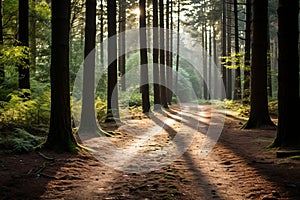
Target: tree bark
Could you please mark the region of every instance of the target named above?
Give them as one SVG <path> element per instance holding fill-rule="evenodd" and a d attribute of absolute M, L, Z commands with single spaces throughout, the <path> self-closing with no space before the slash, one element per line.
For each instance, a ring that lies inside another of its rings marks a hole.
<path fill-rule="evenodd" d="M 207 52 L 208 48 L 207 31 L 206 19 L 204 19 L 204 24 L 202 26 L 202 31 L 203 49 L 203 75 L 202 73 L 203 79 L 203 85 L 202 83 L 203 91 L 203 97 L 206 101 L 208 98 L 208 65 L 208 56 Z"/>
<path fill-rule="evenodd" d="M 35 74 L 36 70 L 36 64 L 37 50 L 36 45 L 37 47 L 36 38 L 36 22 L 37 18 L 35 10 L 36 4 L 36 0 L 32 0 L 32 15 L 30 17 L 30 49 L 31 53 L 30 60 L 30 70 L 32 74 Z"/>
<path fill-rule="evenodd" d="M 169 53 L 170 61 L 169 69 L 170 73 L 169 82 L 169 86 L 171 90 L 169 91 L 168 98 L 168 103 L 170 104 L 172 103 L 172 99 L 174 90 L 173 85 L 173 75 L 174 77 L 173 70 L 173 2 L 174 1 L 170 0 L 170 28 L 169 28 L 171 33 L 170 36 L 170 49 Z"/>
<path fill-rule="evenodd" d="M 298 37 L 299 29 L 298 24 L 299 4 L 298 0 L 287 1 L 279 0 L 277 14 L 278 12 L 278 45 L 279 49 L 278 68 L 278 121 L 277 136 L 272 146 L 279 147 L 297 147 L 299 150 L 300 144 L 300 135 L 298 130 L 299 128 L 299 117 L 297 117 L 300 111 L 299 88 L 299 60 L 298 47 L 299 35 Z"/>
<path fill-rule="evenodd" d="M 160 81 L 159 72 L 159 65 L 158 67 L 159 61 L 159 49 L 158 36 L 159 38 L 158 31 L 158 2 L 157 0 L 153 0 L 153 79 L 154 99 L 154 110 L 159 110 L 161 109 L 160 102 L 160 92 L 159 79 Z"/>
<path fill-rule="evenodd" d="M 147 46 L 147 42 L 146 37 L 147 39 L 146 26 L 146 4 L 145 0 L 140 0 L 139 2 L 140 16 L 139 20 L 140 24 L 139 35 L 140 33 L 140 55 L 141 75 L 141 85 L 142 101 L 142 105 L 143 113 L 148 113 L 150 110 L 149 91 L 148 69 L 147 49 L 148 48 L 144 48 Z"/>
<path fill-rule="evenodd" d="M 163 0 L 159 0 L 160 26 L 160 85 L 160 96 L 161 104 L 164 108 L 168 108 L 167 98 L 166 83 L 166 77 L 165 58 L 165 40 L 164 21 L 164 4 Z"/>
<path fill-rule="evenodd" d="M 51 8 L 52 12 L 52 36 L 51 59 L 50 75 L 51 83 L 51 111 L 49 133 L 44 147 L 60 151 L 69 151 L 73 152 L 76 151 L 77 143 L 71 129 L 70 93 L 69 70 L 69 32 L 70 26 L 69 27 L 70 16 L 70 0 L 52 0 L 52 4 Z"/>
<path fill-rule="evenodd" d="M 120 120 L 119 115 L 118 94 L 118 83 L 117 76 L 118 78 L 117 59 L 117 48 L 116 27 L 116 0 L 109 0 L 107 3 L 107 7 L 108 29 L 108 50 L 107 48 L 108 54 L 108 78 L 107 99 L 107 113 L 106 122 L 116 122 Z"/>
<path fill-rule="evenodd" d="M 167 0 L 166 3 L 166 34 L 165 32 L 166 38 L 165 36 L 166 42 L 166 49 L 165 53 L 166 57 L 166 84 L 167 88 L 166 89 L 166 93 L 167 103 L 170 104 L 171 104 L 170 98 L 172 90 L 172 87 L 170 83 L 171 78 L 172 74 L 171 68 L 170 57 L 170 20 L 170 0 Z"/>
<path fill-rule="evenodd" d="M 82 135 L 87 134 L 90 136 L 95 135 L 105 135 L 105 132 L 100 128 L 96 118 L 95 105 L 95 60 L 96 30 L 96 7 L 97 5 L 96 0 L 86 0 L 85 35 L 84 58 L 83 81 L 82 100 L 81 119 L 79 128 L 78 133 Z"/>
<path fill-rule="evenodd" d="M 104 64 L 104 48 L 103 44 L 104 36 L 104 8 L 103 1 L 105 0 L 101 0 L 100 3 L 100 58 L 101 68 Z"/>
<path fill-rule="evenodd" d="M 222 0 L 222 56 L 225 57 L 226 55 L 226 42 L 227 22 L 226 18 L 227 18 L 226 0 Z M 224 63 L 221 65 L 222 78 L 225 90 L 226 93 L 227 85 L 227 70 Z M 226 94 L 221 94 L 221 98 L 222 100 L 225 96 L 226 98 Z M 227 59 L 223 58 L 222 59 L 222 63 L 226 62 L 224 61 Z"/>
<path fill-rule="evenodd" d="M 235 82 L 234 95 L 234 99 L 236 100 L 240 100 L 241 98 L 241 73 L 239 57 L 240 50 L 239 45 L 239 33 L 238 16 L 238 11 L 237 0 L 234 0 L 234 17 L 235 35 L 235 58 L 236 56 L 235 62 L 236 62 L 235 64 L 237 68 L 235 70 Z"/>
<path fill-rule="evenodd" d="M 227 31 L 227 56 L 232 56 L 232 44 L 231 40 L 232 34 L 232 0 L 228 0 L 227 3 L 227 11 L 226 9 L 227 17 L 227 25 L 226 23 L 227 28 L 226 33 Z M 227 78 L 226 85 L 226 98 L 228 99 L 232 99 L 232 71 L 234 71 L 230 68 L 226 68 L 227 73 L 226 78 Z M 232 66 L 232 62 L 230 62 L 228 63 L 225 64 Z"/>
<path fill-rule="evenodd" d="M 120 0 L 119 3 L 119 68 L 120 76 L 122 77 L 120 82 L 121 86 L 121 90 L 124 91 L 126 90 L 126 87 L 125 72 L 126 56 L 124 52 L 126 47 L 125 40 L 126 40 L 124 31 L 126 30 L 126 1 L 124 0 Z"/>
<path fill-rule="evenodd" d="M 244 103 L 248 103 L 250 98 L 250 71 L 251 51 L 250 53 L 251 47 L 251 21 L 252 15 L 251 6 L 251 0 L 246 0 L 246 20 L 245 39 L 245 56 L 244 61 L 245 65 L 244 74 L 243 95 L 243 101 Z"/>
<path fill-rule="evenodd" d="M 268 0 L 253 0 L 253 31 L 252 36 L 253 40 L 252 43 L 251 78 L 251 82 L 250 105 L 250 116 L 243 128 L 247 129 L 254 128 L 259 128 L 265 126 L 275 126 L 271 120 L 269 114 L 268 104 L 267 87 L 267 36 Z"/>
<path fill-rule="evenodd" d="M 175 71 L 176 69 L 175 84 L 175 92 L 178 93 L 178 80 L 179 64 L 180 56 L 179 58 L 180 49 L 179 51 L 180 45 L 180 40 L 179 42 L 180 38 L 180 0 L 178 0 L 177 3 L 178 4 L 177 7 L 177 39 L 176 37 L 177 41 L 177 45 L 176 43 L 177 48 L 176 57 L 176 67 Z"/>
<path fill-rule="evenodd" d="M 22 46 L 28 47 L 29 45 L 29 16 L 28 11 L 29 13 L 29 7 L 28 0 L 19 0 L 19 45 Z M 23 60 L 26 66 L 22 65 L 19 66 L 19 88 L 22 89 L 30 89 L 30 81 L 29 64 L 29 60 L 28 58 L 24 58 Z M 25 52 L 26 55 L 29 52 Z"/>

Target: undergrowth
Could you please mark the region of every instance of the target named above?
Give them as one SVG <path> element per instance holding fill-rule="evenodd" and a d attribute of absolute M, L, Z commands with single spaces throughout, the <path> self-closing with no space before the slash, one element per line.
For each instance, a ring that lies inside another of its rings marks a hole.
<path fill-rule="evenodd" d="M 26 130 L 20 128 L 16 128 L 10 131 L 0 133 L 0 147 L 5 150 L 10 151 L 14 153 L 21 153 L 28 152 L 32 151 L 42 143 L 45 139 L 45 137 L 33 135 L 26 131 Z"/>
<path fill-rule="evenodd" d="M 238 100 L 231 100 L 225 99 L 224 102 L 217 102 L 216 105 L 223 109 L 227 109 L 229 110 L 236 111 L 240 117 L 249 117 L 250 113 L 250 104 L 245 104 Z M 272 115 L 277 116 L 278 102 L 277 100 L 270 100 L 268 104 L 269 114 Z"/>

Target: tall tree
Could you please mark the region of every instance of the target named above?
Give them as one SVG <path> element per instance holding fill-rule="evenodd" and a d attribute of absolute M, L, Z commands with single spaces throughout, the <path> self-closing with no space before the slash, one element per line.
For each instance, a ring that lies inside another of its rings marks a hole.
<path fill-rule="evenodd" d="M 168 84 L 171 90 L 169 91 L 168 98 L 168 103 L 170 104 L 172 103 L 173 89 L 174 89 L 173 86 L 173 2 L 174 1 L 170 0 L 170 28 L 169 28 L 171 33 L 170 36 L 170 49 L 169 54 L 170 60 L 170 64 L 169 68 L 170 72 L 169 82 Z"/>
<path fill-rule="evenodd" d="M 277 13 L 278 13 L 278 45 L 279 50 L 278 67 L 278 121 L 277 136 L 272 146 L 279 147 L 300 147 L 300 135 L 298 131 L 299 119 L 298 115 L 300 111 L 299 88 L 299 53 L 298 49 L 299 35 L 299 21 L 298 17 L 299 13 L 299 0 L 293 0 L 289 1 L 279 0 Z"/>
<path fill-rule="evenodd" d="M 271 52 L 270 35 L 270 27 L 269 22 L 268 20 L 267 33 L 267 51 L 268 55 L 267 60 L 267 86 L 268 96 L 272 97 L 273 96 L 272 83 L 272 75 L 271 70 L 272 72 L 271 65 Z"/>
<path fill-rule="evenodd" d="M 104 8 L 103 1 L 105 0 L 100 0 L 100 62 L 103 67 L 104 59 L 104 48 L 103 44 L 104 36 Z"/>
<path fill-rule="evenodd" d="M 250 52 L 251 48 L 251 24 L 252 13 L 251 4 L 251 0 L 246 0 L 246 19 L 245 39 L 245 55 L 244 60 L 245 66 L 244 73 L 243 92 L 243 102 L 246 103 L 249 101 L 250 95 L 250 66 L 251 56 Z"/>
<path fill-rule="evenodd" d="M 126 40 L 124 32 L 126 29 L 126 0 L 120 0 L 119 3 L 119 43 L 119 66 L 120 76 L 124 76 L 123 77 L 121 80 L 121 90 L 124 91 L 125 91 L 126 87 L 125 82 L 126 84 L 125 79 L 124 73 L 125 75 L 125 70 L 126 56 L 124 52 L 125 52 L 126 45 L 125 40 Z"/>
<path fill-rule="evenodd" d="M 208 35 L 208 65 L 209 69 L 208 76 L 208 80 L 207 82 L 209 94 L 208 95 L 208 99 L 210 99 L 213 94 L 212 93 L 213 91 L 212 86 L 212 82 L 214 67 L 212 63 L 213 63 L 212 60 L 213 59 L 212 56 L 212 43 L 213 28 L 210 24 L 209 26 Z"/>
<path fill-rule="evenodd" d="M 159 74 L 159 69 L 158 65 L 159 61 L 159 51 L 158 32 L 158 2 L 157 0 L 153 0 L 153 81 L 154 99 L 154 110 L 159 110 L 161 109 L 160 102 L 160 92 L 159 79 L 160 81 Z"/>
<path fill-rule="evenodd" d="M 180 29 L 180 0 L 178 0 L 177 3 L 177 39 L 176 37 L 177 41 L 176 48 L 177 48 L 176 57 L 176 66 L 175 71 L 176 69 L 175 84 L 175 92 L 179 92 L 177 91 L 178 89 L 178 79 L 179 63 L 179 59 L 180 59 L 179 55 L 180 51 L 179 52 L 180 42 L 180 31 L 179 33 Z"/>
<path fill-rule="evenodd" d="M 253 37 L 252 46 L 251 74 L 251 78 L 250 85 L 251 83 L 250 104 L 250 115 L 248 121 L 244 124 L 243 128 L 247 129 L 254 128 L 259 128 L 266 125 L 275 126 L 271 119 L 269 115 L 268 103 L 267 88 L 267 39 L 268 5 L 268 0 L 253 0 L 253 26 L 252 39 Z"/>
<path fill-rule="evenodd" d="M 140 16 L 139 18 L 140 26 L 139 32 L 140 36 L 140 54 L 141 74 L 141 80 L 142 86 L 141 84 L 142 100 L 142 105 L 143 113 L 148 113 L 150 110 L 149 91 L 148 69 L 147 49 L 148 48 L 144 48 L 147 46 L 146 35 L 147 37 L 146 28 L 146 4 L 145 0 L 140 0 L 139 2 Z"/>
<path fill-rule="evenodd" d="M 160 69 L 160 96 L 161 104 L 164 108 L 168 108 L 167 98 L 166 83 L 166 78 L 165 59 L 165 40 L 164 21 L 164 2 L 163 0 L 159 0 L 159 4 L 160 28 Z"/>
<path fill-rule="evenodd" d="M 30 49 L 30 69 L 31 73 L 35 73 L 36 71 L 36 66 L 37 48 L 37 32 L 36 28 L 37 22 L 36 3 L 36 0 L 32 0 L 31 3 L 29 23 L 30 27 L 30 33 L 29 31 L 30 37 L 29 41 L 30 41 L 29 45 Z"/>
<path fill-rule="evenodd" d="M 80 127 L 79 125 L 78 133 L 83 134 L 102 134 L 104 133 L 99 126 L 96 118 L 94 101 L 95 97 L 95 56 L 96 34 L 96 8 L 97 4 L 96 0 L 87 0 L 86 3 L 85 31 L 85 35 L 84 58 L 83 80 L 82 101 L 82 105 Z"/>
<path fill-rule="evenodd" d="M 208 98 L 208 81 L 207 83 L 208 78 L 207 74 L 208 74 L 208 56 L 207 52 L 208 48 L 207 31 L 206 17 L 204 17 L 204 23 L 202 25 L 202 36 L 203 54 L 203 72 L 202 77 L 203 75 L 203 81 L 202 85 L 203 89 L 203 98 L 207 100 Z"/>
<path fill-rule="evenodd" d="M 19 45 L 22 46 L 28 47 L 29 45 L 29 5 L 28 0 L 19 0 Z M 29 59 L 27 58 L 23 58 L 24 64 L 19 65 L 19 88 L 22 89 L 30 89 L 30 82 L 29 63 Z M 25 52 L 26 55 L 29 52 Z"/>
<path fill-rule="evenodd" d="M 69 27 L 70 20 L 70 0 L 52 0 L 51 10 L 52 14 L 51 25 L 52 23 L 52 30 L 51 63 L 50 71 L 51 85 L 51 111 L 49 132 L 44 147 L 60 151 L 76 151 L 77 143 L 71 129 L 70 93 L 69 70 L 69 34 L 70 26 Z"/>
<path fill-rule="evenodd" d="M 227 17 L 227 22 L 226 27 L 227 25 L 226 33 L 227 31 L 227 38 L 226 36 L 227 42 L 227 56 L 229 56 L 229 58 L 232 54 L 232 17 L 232 0 L 228 0 L 227 3 L 227 11 L 226 9 Z M 226 98 L 228 99 L 232 99 L 232 69 L 227 67 L 226 70 L 227 74 L 226 76 L 227 80 L 226 81 Z M 232 62 L 229 61 L 229 62 L 225 64 L 229 65 L 230 67 L 232 66 Z"/>
<path fill-rule="evenodd" d="M 119 121 L 119 115 L 118 94 L 118 83 L 117 76 L 118 78 L 117 59 L 117 48 L 116 27 L 116 0 L 111 0 L 107 1 L 107 8 L 108 30 L 108 45 L 107 49 L 108 53 L 108 82 L 107 87 L 108 85 L 107 92 L 107 113 L 106 122 L 114 122 Z"/>
<path fill-rule="evenodd" d="M 227 59 L 223 58 L 226 56 L 226 38 L 227 22 L 226 18 L 227 18 L 226 0 L 222 0 L 222 57 L 223 55 L 222 63 L 224 63 L 221 67 L 222 77 L 223 82 L 225 90 L 227 89 L 227 70 L 225 66 L 225 61 Z M 223 97 L 227 94 L 223 94 L 221 96 Z"/>
<path fill-rule="evenodd" d="M 166 49 L 165 53 L 166 57 L 166 86 L 167 84 L 166 93 L 167 103 L 171 104 L 171 98 L 170 100 L 171 92 L 172 92 L 171 89 L 172 87 L 170 83 L 172 74 L 171 68 L 170 51 L 170 0 L 167 0 L 166 3 L 166 27 L 165 31 L 166 37 L 165 35 L 166 45 Z"/>
<path fill-rule="evenodd" d="M 236 68 L 235 69 L 235 82 L 234 95 L 234 99 L 239 100 L 241 99 L 241 71 L 240 66 L 239 55 L 238 55 L 240 52 L 239 36 L 238 11 L 238 4 L 237 0 L 234 0 L 234 20 L 235 42 L 235 63 Z"/>

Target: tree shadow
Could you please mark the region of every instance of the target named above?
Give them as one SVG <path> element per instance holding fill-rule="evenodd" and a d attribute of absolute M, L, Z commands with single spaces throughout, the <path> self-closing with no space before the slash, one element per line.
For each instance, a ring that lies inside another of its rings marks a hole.
<path fill-rule="evenodd" d="M 263 161 L 257 160 L 260 159 L 256 156 L 259 154 L 253 155 L 254 154 L 249 155 L 247 151 L 247 144 L 243 144 L 235 143 L 234 137 L 228 137 L 229 132 L 227 134 L 223 132 L 218 140 L 217 144 L 232 152 L 236 157 L 243 159 L 245 163 L 248 163 L 248 166 L 254 169 L 259 174 L 263 177 L 268 181 L 273 183 L 281 188 L 281 191 L 284 191 L 293 198 L 298 198 L 300 195 L 300 173 L 296 170 L 299 170 L 299 165 L 297 168 L 295 164 L 290 164 L 286 163 L 286 168 L 287 166 L 290 172 L 286 172 L 282 169 L 283 165 L 279 164 L 275 164 L 274 162 Z M 244 133 L 255 134 L 262 137 L 264 136 L 263 131 L 274 131 L 274 136 L 275 138 L 276 129 L 259 130 L 261 129 L 247 130 L 238 129 L 234 131 L 240 131 L 242 137 Z M 241 119 L 235 116 L 222 113 L 215 111 L 219 114 L 224 115 L 232 120 L 241 121 Z M 184 118 L 184 115 L 181 115 L 179 109 L 170 109 L 167 111 L 175 115 L 180 115 Z M 209 127 L 209 123 L 201 122 L 202 116 L 198 116 L 199 123 L 204 125 Z M 270 140 L 261 150 L 259 146 L 257 146 L 257 152 L 263 150 L 268 151 L 267 149 L 263 149 L 273 140 Z M 187 126 L 190 126 L 190 123 L 180 121 Z M 199 171 L 196 165 L 194 169 Z M 276 159 L 275 153 L 273 159 L 277 160 Z M 225 127 L 227 125 L 225 119 Z M 202 129 L 207 130 L 207 127 Z M 168 115 L 169 118 L 173 116 Z M 282 162 L 288 162 L 283 160 L 282 160 Z M 237 122 L 238 125 L 241 122 Z M 201 132 L 205 134 L 205 131 Z M 194 115 L 195 117 L 198 115 Z"/>
<path fill-rule="evenodd" d="M 217 189 L 216 189 L 206 176 L 201 170 L 201 166 L 196 165 L 196 162 L 192 156 L 188 151 L 185 151 L 180 158 L 182 158 L 187 165 L 189 169 L 189 170 L 193 171 L 194 176 L 193 177 L 193 182 L 197 183 L 198 187 L 197 190 L 202 192 L 200 193 L 204 195 L 204 196 L 198 198 L 209 199 L 215 199 L 213 198 L 225 199 L 225 197 L 222 197 L 222 194 L 218 193 Z M 170 126 L 166 124 L 161 120 L 155 116 L 150 117 L 154 123 L 155 122 L 158 126 L 164 124 L 163 129 L 169 134 L 172 139 L 176 136 L 177 132 L 176 130 L 175 130 Z M 174 143 L 179 146 L 178 147 L 178 148 L 182 148 L 182 146 L 189 146 L 189 144 L 185 143 L 185 141 L 184 140 L 179 143 Z M 183 123 L 187 126 L 191 125 L 190 124 L 186 122 L 179 121 L 173 117 L 167 114 L 166 115 L 167 117 Z M 172 114 L 179 114 L 175 111 L 171 111 L 168 108 L 168 112 L 172 112 Z M 180 178 L 184 178 L 184 174 L 178 173 L 182 177 Z"/>
<path fill-rule="evenodd" d="M 77 154 L 71 153 L 58 153 L 43 149 L 42 150 L 21 154 L 7 154 L 1 155 L 1 159 L 2 167 L 0 185 L 0 193 L 1 199 L 44 199 L 43 195 L 48 191 L 49 192 L 49 188 L 52 190 L 57 190 L 61 191 L 70 189 L 74 190 L 68 182 L 78 182 L 82 181 L 80 175 L 83 170 L 79 162 L 83 163 L 85 160 L 90 159 L 90 157 L 81 153 Z M 48 194 L 46 198 L 51 198 L 51 194 Z M 58 197 L 53 195 L 53 199 Z M 63 191 L 62 196 L 63 198 Z"/>

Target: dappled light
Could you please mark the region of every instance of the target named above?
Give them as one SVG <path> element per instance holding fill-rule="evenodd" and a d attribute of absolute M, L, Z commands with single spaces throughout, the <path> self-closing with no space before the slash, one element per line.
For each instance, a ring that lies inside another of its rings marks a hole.
<path fill-rule="evenodd" d="M 299 77 L 299 1 L 225 0 L 154 0 L 150 1 L 144 0 L 0 0 L 0 199 L 72 199 L 164 200 L 209 200 L 213 199 L 228 200 L 297 200 L 300 196 L 300 137 L 298 129 L 300 108 Z"/>

